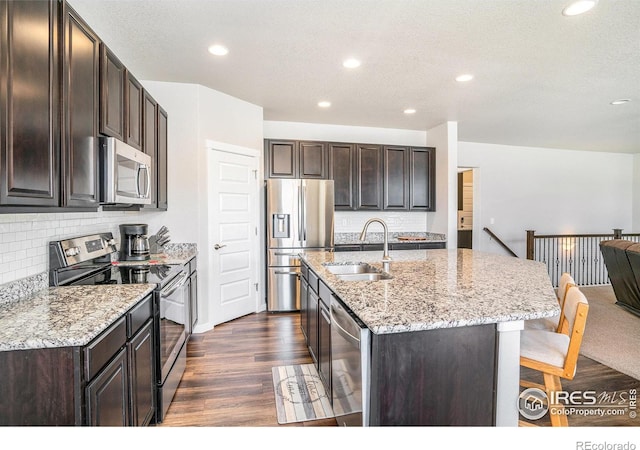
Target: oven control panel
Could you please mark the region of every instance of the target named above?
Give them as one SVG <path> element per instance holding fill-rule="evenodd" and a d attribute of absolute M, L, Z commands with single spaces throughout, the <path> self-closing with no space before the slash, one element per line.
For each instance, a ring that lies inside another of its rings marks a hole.
<path fill-rule="evenodd" d="M 50 255 L 50 267 L 55 268 L 68 267 L 72 265 L 109 255 L 117 252 L 116 243 L 111 232 L 105 233 L 84 236 L 63 240 L 51 242 L 49 247 Z"/>

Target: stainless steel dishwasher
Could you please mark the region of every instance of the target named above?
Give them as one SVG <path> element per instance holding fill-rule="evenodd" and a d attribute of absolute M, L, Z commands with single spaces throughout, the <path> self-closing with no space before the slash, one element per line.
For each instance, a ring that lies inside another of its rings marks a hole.
<path fill-rule="evenodd" d="M 345 307 L 339 299 L 332 295 L 331 302 L 331 351 L 332 391 L 333 411 L 339 426 L 369 426 L 369 378 L 370 356 L 370 332 L 366 326 Z"/>

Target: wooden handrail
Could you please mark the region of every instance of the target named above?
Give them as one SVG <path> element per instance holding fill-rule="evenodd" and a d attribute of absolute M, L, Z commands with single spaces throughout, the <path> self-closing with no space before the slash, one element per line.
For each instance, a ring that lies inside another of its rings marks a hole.
<path fill-rule="evenodd" d="M 510 254 L 515 257 L 519 256 L 514 252 L 501 240 L 489 229 L 485 227 L 482 229 L 486 232 L 497 242 Z"/>

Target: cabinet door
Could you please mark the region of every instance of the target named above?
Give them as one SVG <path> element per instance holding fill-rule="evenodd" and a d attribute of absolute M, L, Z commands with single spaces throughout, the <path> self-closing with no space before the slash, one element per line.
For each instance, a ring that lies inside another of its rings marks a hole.
<path fill-rule="evenodd" d="M 323 142 L 299 142 L 299 177 L 304 178 L 327 179 L 328 165 L 327 148 L 327 144 Z"/>
<path fill-rule="evenodd" d="M 322 381 L 328 396 L 331 398 L 331 322 L 329 308 L 322 300 L 319 301 L 318 324 L 318 373 Z"/>
<path fill-rule="evenodd" d="M 143 88 L 136 78 L 126 69 L 126 73 L 125 108 L 125 121 L 126 137 L 125 141 L 131 146 L 142 151 L 142 129 L 143 99 Z"/>
<path fill-rule="evenodd" d="M 308 325 L 308 331 L 309 351 L 317 369 L 318 367 L 318 330 L 319 324 L 318 320 L 319 308 L 319 297 L 312 289 L 308 289 L 308 317 L 307 321 Z"/>
<path fill-rule="evenodd" d="M 386 210 L 407 210 L 409 199 L 409 162 L 410 156 L 409 149 L 405 147 L 385 146 L 383 150 L 384 159 L 383 186 L 383 208 Z"/>
<path fill-rule="evenodd" d="M 411 148 L 410 167 L 410 185 L 409 190 L 410 194 L 409 205 L 409 209 L 414 210 L 435 211 L 435 148 Z"/>
<path fill-rule="evenodd" d="M 329 179 L 334 180 L 334 195 L 335 201 L 334 205 L 336 210 L 354 210 L 356 198 L 355 193 L 355 167 L 356 157 L 355 146 L 352 144 L 345 144 L 329 143 L 328 149 L 329 157 Z"/>
<path fill-rule="evenodd" d="M 151 169 L 150 173 L 151 181 L 151 204 L 143 206 L 146 209 L 153 209 L 157 208 L 157 184 L 158 162 L 157 136 L 158 132 L 157 121 L 157 103 L 147 91 L 143 91 L 143 102 L 142 125 L 143 133 L 142 137 L 143 151 L 151 157 Z"/>
<path fill-rule="evenodd" d="M 190 278 L 190 299 L 191 321 L 191 331 L 192 333 L 198 321 L 198 306 L 197 283 L 197 272 L 193 272 Z"/>
<path fill-rule="evenodd" d="M 125 131 L 124 128 L 124 107 L 126 71 L 124 66 L 105 44 L 101 44 L 100 69 L 100 131 L 102 134 L 124 140 Z"/>
<path fill-rule="evenodd" d="M 298 143 L 295 141 L 280 141 L 268 140 L 266 143 L 266 178 L 298 178 Z"/>
<path fill-rule="evenodd" d="M 163 210 L 168 210 L 168 182 L 167 178 L 168 160 L 168 117 L 166 111 L 159 106 L 157 118 L 158 128 L 157 141 L 158 155 L 157 162 L 157 201 L 158 209 Z"/>
<path fill-rule="evenodd" d="M 16 1 L 12 2 L 0 2 L 0 117 L 0 205 L 24 205 L 55 206 L 59 204 L 59 90 L 58 2 L 39 2 Z"/>
<path fill-rule="evenodd" d="M 383 167 L 382 148 L 378 145 L 368 145 L 358 144 L 357 149 L 357 209 L 368 210 L 378 210 L 382 209 L 382 179 L 383 181 L 382 173 Z"/>
<path fill-rule="evenodd" d="M 302 277 L 300 281 L 300 317 L 301 329 L 307 346 L 309 345 L 308 334 L 308 284 L 307 280 Z"/>
<path fill-rule="evenodd" d="M 98 206 L 99 198 L 98 146 L 97 141 L 98 132 L 99 88 L 99 51 L 100 41 L 95 34 L 70 7 L 66 6 L 64 26 L 64 49 L 65 55 L 63 88 L 65 120 L 63 145 L 64 206 Z"/>
<path fill-rule="evenodd" d="M 86 386 L 87 414 L 87 424 L 93 426 L 129 426 L 129 403 L 127 350 L 124 346 L 108 365 Z"/>
<path fill-rule="evenodd" d="M 146 324 L 131 340 L 128 344 L 129 364 L 130 373 L 129 378 L 129 387 L 131 395 L 131 424 L 134 426 L 145 426 L 152 422 L 155 412 L 155 376 L 154 369 L 155 367 L 153 329 L 153 321 L 151 318 Z"/>

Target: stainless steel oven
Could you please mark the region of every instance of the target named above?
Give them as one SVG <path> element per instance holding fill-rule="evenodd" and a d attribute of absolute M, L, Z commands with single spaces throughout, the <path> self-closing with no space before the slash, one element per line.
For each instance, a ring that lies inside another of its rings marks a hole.
<path fill-rule="evenodd" d="M 189 316 L 188 305 L 189 292 L 188 275 L 187 271 L 181 271 L 174 279 L 157 292 L 159 305 L 158 311 L 157 330 L 159 345 L 158 369 L 159 373 L 157 390 L 158 394 L 157 399 L 158 404 L 156 421 L 162 423 L 186 367 L 186 346 L 188 329 L 187 322 Z"/>

